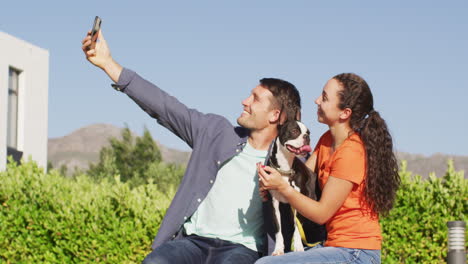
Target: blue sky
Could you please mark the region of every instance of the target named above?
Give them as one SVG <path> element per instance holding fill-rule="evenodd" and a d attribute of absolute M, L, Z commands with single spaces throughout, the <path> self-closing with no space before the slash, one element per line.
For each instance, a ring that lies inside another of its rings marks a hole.
<path fill-rule="evenodd" d="M 176 97 L 188 106 L 204 112 L 218 113 L 228 118 L 233 124 L 242 110 L 241 102 L 262 77 L 278 77 L 294 83 L 301 92 L 303 103 L 303 121 L 310 127 L 314 143 L 327 128 L 317 122 L 315 100 L 328 79 L 341 72 L 355 72 L 364 77 L 370 85 L 374 95 L 375 107 L 387 121 L 397 150 L 428 155 L 439 153 L 468 155 L 468 37 L 468 1 L 238 1 L 3 1 L 0 11 L 0 30 L 50 51 L 49 88 L 49 137 L 63 136 L 81 127 L 95 123 L 110 123 L 121 127 L 126 124 L 140 134 L 145 126 L 151 131 L 153 137 L 167 146 L 183 150 L 189 149 L 183 142 L 160 126 L 126 96 L 113 90 L 106 75 L 86 61 L 80 48 L 80 41 L 91 27 L 96 14 L 103 19 L 102 28 L 114 57 L 121 65 L 132 69 Z"/>

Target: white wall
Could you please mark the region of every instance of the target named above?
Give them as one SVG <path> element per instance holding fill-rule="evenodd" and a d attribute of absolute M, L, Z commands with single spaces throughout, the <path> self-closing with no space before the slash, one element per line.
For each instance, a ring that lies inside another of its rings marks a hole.
<path fill-rule="evenodd" d="M 8 99 L 8 87 L 9 67 L 13 67 L 22 71 L 19 82 L 18 113 L 18 150 L 23 152 L 23 159 L 27 160 L 30 156 L 41 166 L 47 168 L 48 115 L 48 85 L 49 63 L 49 52 L 43 49 L 0 31 L 0 170 L 4 169 L 6 165 L 6 155 Z"/>

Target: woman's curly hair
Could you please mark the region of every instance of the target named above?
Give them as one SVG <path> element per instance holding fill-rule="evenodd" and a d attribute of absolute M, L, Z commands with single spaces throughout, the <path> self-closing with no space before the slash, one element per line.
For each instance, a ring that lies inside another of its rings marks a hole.
<path fill-rule="evenodd" d="M 356 74 L 350 73 L 342 73 L 332 78 L 336 80 L 341 84 L 342 88 L 338 93 L 340 101 L 338 108 L 343 109 L 348 108 L 352 110 L 350 121 L 350 125 L 354 132 L 359 133 L 362 140 L 365 146 L 367 161 L 367 176 L 364 183 L 364 198 L 372 210 L 376 213 L 385 215 L 392 209 L 396 195 L 397 190 L 400 184 L 400 178 L 398 172 L 398 163 L 393 151 L 393 147 L 392 138 L 389 132 L 387 125 L 378 112 L 374 110 L 373 103 L 373 97 L 369 87 L 365 80 Z"/>

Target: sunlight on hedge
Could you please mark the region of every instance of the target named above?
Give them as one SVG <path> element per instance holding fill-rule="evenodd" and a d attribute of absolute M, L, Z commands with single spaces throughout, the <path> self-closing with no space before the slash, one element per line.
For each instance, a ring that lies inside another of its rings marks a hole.
<path fill-rule="evenodd" d="M 55 169 L 46 174 L 31 161 L 20 166 L 10 163 L 6 171 L 0 173 L 0 262 L 13 263 L 66 263 L 75 262 L 94 263 L 139 263 L 151 251 L 150 246 L 177 186 L 166 185 L 162 191 L 161 186 L 151 182 L 130 189 L 129 183 L 122 183 L 118 176 L 103 179 L 98 181 L 86 175 L 80 175 L 74 178 L 63 177 Z M 402 164 L 401 172 L 402 184 L 398 193 L 396 205 L 388 217 L 381 219 L 384 240 L 382 255 L 382 263 L 445 263 L 447 252 L 447 221 L 458 220 L 466 220 L 468 204 L 468 183 L 463 176 L 463 172 L 456 172 L 452 162 L 449 162 L 445 177 L 437 178 L 432 174 L 428 180 L 422 180 L 420 176 L 414 176 L 406 170 L 406 163 Z M 157 179 L 167 177 L 169 166 L 163 169 L 153 168 Z"/>
<path fill-rule="evenodd" d="M 397 200 L 394 208 L 388 217 L 381 219 L 381 224 L 383 232 L 383 246 L 382 263 L 446 263 L 447 249 L 447 222 L 457 220 L 465 221 L 468 209 L 468 182 L 464 177 L 463 172 L 455 172 L 453 161 L 449 161 L 446 174 L 439 178 L 431 174 L 428 180 L 422 180 L 421 176 L 412 174 L 406 170 L 406 162 L 402 163 L 400 174 L 402 183 L 397 195 Z"/>
<path fill-rule="evenodd" d="M 6 171 L 0 173 L 0 261 L 34 263 L 45 262 L 60 263 L 81 262 L 130 263 L 141 262 L 145 255 L 151 251 L 150 246 L 172 197 L 164 195 L 157 189 L 155 184 L 145 184 L 130 190 L 128 184 L 121 183 L 118 177 L 112 183 L 105 181 L 97 183 L 84 174 L 73 179 L 64 178 L 54 170 L 47 174 L 33 163 L 29 162 L 21 166 L 9 164 Z"/>

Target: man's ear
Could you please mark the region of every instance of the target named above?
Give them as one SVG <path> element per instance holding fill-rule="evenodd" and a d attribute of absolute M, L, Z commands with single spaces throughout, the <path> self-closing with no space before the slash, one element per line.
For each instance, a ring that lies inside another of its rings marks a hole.
<path fill-rule="evenodd" d="M 280 113 L 282 112 L 278 109 L 275 109 L 270 111 L 270 117 L 269 119 L 270 123 L 278 123 L 276 122 L 280 123 L 279 120 L 280 120 L 280 116 L 283 116 L 284 114 L 285 113 Z"/>
<path fill-rule="evenodd" d="M 296 112 L 296 120 L 300 121 L 301 119 L 301 111 L 300 110 Z"/>
<path fill-rule="evenodd" d="M 339 119 L 345 120 L 350 118 L 352 113 L 352 110 L 350 108 L 346 108 L 343 110 L 342 111 L 339 117 L 341 118 Z"/>

